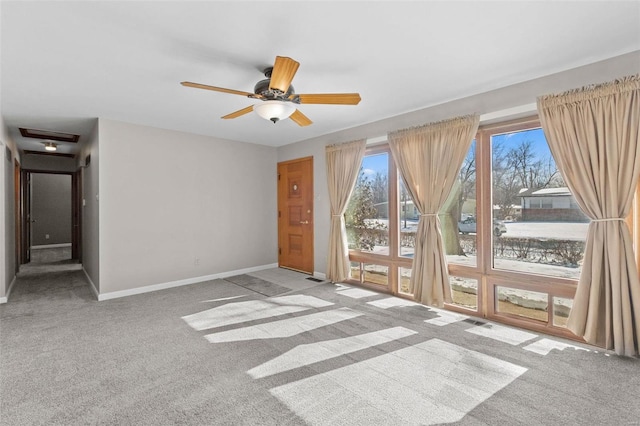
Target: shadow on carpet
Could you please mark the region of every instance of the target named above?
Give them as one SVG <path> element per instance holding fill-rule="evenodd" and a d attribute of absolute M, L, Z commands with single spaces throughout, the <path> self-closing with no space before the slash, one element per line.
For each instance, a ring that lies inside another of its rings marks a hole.
<path fill-rule="evenodd" d="M 225 278 L 225 280 L 263 295 L 270 297 L 280 295 L 291 291 L 291 289 L 279 285 L 262 279 L 245 274 Z"/>

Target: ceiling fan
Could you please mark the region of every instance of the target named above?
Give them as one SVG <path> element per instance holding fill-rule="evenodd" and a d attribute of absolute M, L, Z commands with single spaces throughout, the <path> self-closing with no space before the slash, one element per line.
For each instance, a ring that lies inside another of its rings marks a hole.
<path fill-rule="evenodd" d="M 361 99 L 359 93 L 315 94 L 296 94 L 291 83 L 300 64 L 296 61 L 287 57 L 276 56 L 274 66 L 265 69 L 264 73 L 267 78 L 258 82 L 255 86 L 253 93 L 207 85 L 185 81 L 180 83 L 184 86 L 221 92 L 245 96 L 249 98 L 260 100 L 264 102 L 250 106 L 221 117 L 225 119 L 233 119 L 254 111 L 263 118 L 267 119 L 275 123 L 280 120 L 290 118 L 300 126 L 308 126 L 313 122 L 294 106 L 300 104 L 326 104 L 357 105 Z"/>

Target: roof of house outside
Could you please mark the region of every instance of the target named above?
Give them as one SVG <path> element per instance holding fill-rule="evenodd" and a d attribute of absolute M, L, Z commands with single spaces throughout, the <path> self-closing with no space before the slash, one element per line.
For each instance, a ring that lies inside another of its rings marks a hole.
<path fill-rule="evenodd" d="M 519 197 L 531 197 L 554 196 L 572 196 L 572 195 L 568 187 L 559 187 L 555 188 L 531 189 L 523 188 L 519 193 Z"/>

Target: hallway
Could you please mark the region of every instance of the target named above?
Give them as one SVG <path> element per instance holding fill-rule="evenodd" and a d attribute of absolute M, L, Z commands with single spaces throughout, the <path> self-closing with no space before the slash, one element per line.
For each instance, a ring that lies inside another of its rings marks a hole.
<path fill-rule="evenodd" d="M 9 303 L 29 301 L 39 303 L 51 299 L 80 297 L 89 300 L 95 300 L 82 269 L 82 265 L 77 260 L 71 259 L 71 247 L 64 247 L 32 249 L 31 263 L 21 265 L 13 288 L 9 298 Z"/>

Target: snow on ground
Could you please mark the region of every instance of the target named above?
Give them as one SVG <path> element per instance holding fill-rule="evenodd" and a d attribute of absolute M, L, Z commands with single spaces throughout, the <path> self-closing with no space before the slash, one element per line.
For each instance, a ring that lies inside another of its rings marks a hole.
<path fill-rule="evenodd" d="M 550 239 L 575 240 L 580 240 L 585 241 L 589 223 L 570 222 L 504 222 L 507 230 L 503 237 L 508 237 Z"/>
<path fill-rule="evenodd" d="M 589 224 L 588 222 L 503 222 L 508 230 L 502 237 L 527 238 L 550 239 L 575 240 L 585 241 Z M 401 231 L 408 232 L 416 232 L 418 221 L 406 220 L 406 228 L 404 221 L 400 220 Z M 375 221 L 388 227 L 388 220 L 384 219 L 376 219 Z"/>
<path fill-rule="evenodd" d="M 506 222 L 507 232 L 501 237 L 573 240 L 585 240 L 589 223 L 547 222 Z M 579 280 L 581 268 L 522 261 L 511 259 L 501 259 L 497 258 L 493 260 L 495 269 L 533 274 L 538 275 Z M 500 297 L 511 301 L 516 304 L 524 306 L 535 304 L 541 304 L 546 306 L 547 300 L 546 294 L 515 289 L 504 288 Z M 477 280 L 451 276 L 452 286 L 458 290 L 473 293 L 477 290 Z M 476 267 L 477 260 L 475 255 L 471 254 L 465 256 L 447 255 L 447 263 Z M 389 247 L 376 246 L 372 253 L 384 255 L 388 255 Z M 566 305 L 569 309 L 572 301 L 555 298 L 555 305 Z M 417 222 L 408 222 L 403 231 L 414 231 L 417 227 Z M 413 248 L 403 247 L 402 254 L 409 257 L 413 256 Z M 369 268 L 375 269 L 376 265 L 368 265 Z"/>

